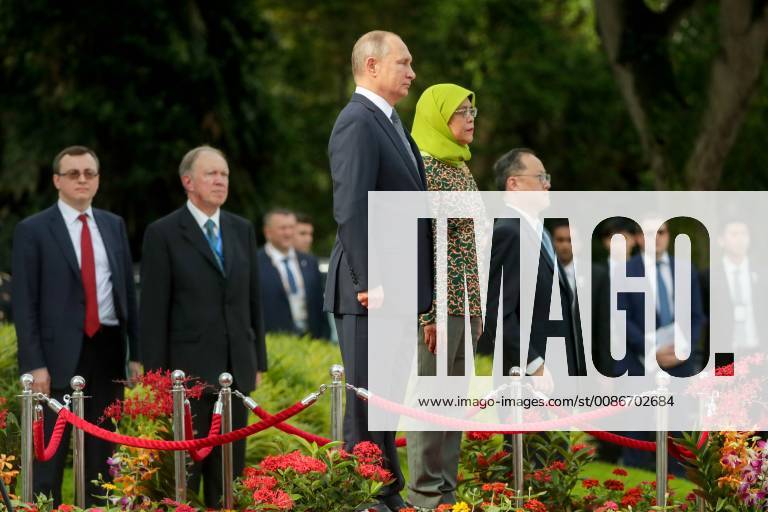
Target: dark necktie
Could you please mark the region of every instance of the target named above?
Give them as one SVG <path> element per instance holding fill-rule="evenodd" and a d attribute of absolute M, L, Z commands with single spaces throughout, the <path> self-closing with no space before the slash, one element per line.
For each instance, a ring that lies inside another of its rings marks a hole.
<path fill-rule="evenodd" d="M 205 223 L 206 238 L 211 249 L 215 257 L 219 269 L 223 272 L 224 267 L 223 262 L 223 257 L 221 237 L 216 235 L 214 228 L 215 228 L 215 224 L 212 219 L 208 219 Z"/>
<path fill-rule="evenodd" d="M 98 306 L 96 284 L 95 260 L 91 235 L 88 223 L 88 218 L 86 214 L 82 214 L 77 217 L 82 222 L 81 241 L 81 275 L 85 296 L 85 313 L 84 332 L 89 338 L 94 336 L 100 327 L 100 323 L 98 313 Z"/>
<path fill-rule="evenodd" d="M 298 289 L 294 274 L 291 270 L 289 263 L 289 258 L 285 256 L 282 260 L 285 270 L 291 296 L 298 293 Z"/>
<path fill-rule="evenodd" d="M 414 165 L 417 170 L 418 166 L 410 144 L 408 140 L 399 117 L 396 110 L 393 108 L 390 118 L 392 121 L 393 125 L 401 140 L 406 151 Z"/>
<path fill-rule="evenodd" d="M 556 262 L 557 262 L 555 253 L 551 239 L 548 231 L 546 228 L 542 228 L 542 240 L 545 251 L 548 256 L 553 266 L 556 266 Z"/>
<path fill-rule="evenodd" d="M 672 309 L 670 303 L 667 287 L 663 278 L 661 270 L 665 263 L 657 262 L 657 292 L 659 305 L 658 322 L 660 327 L 661 327 L 671 324 L 674 318 Z"/>

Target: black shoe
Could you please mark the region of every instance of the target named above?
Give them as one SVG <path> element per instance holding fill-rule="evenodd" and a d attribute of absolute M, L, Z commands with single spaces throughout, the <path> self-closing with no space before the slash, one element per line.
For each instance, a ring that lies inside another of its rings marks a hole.
<path fill-rule="evenodd" d="M 404 508 L 407 508 L 407 505 L 399 494 L 395 494 L 380 498 L 382 503 L 384 503 L 392 512 L 396 512 Z"/>

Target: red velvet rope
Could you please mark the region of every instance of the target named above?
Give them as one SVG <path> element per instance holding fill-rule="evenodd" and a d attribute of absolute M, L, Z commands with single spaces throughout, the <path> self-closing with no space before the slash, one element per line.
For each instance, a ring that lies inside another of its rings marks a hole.
<path fill-rule="evenodd" d="M 66 420 L 59 416 L 54 427 L 49 443 L 46 447 L 44 437 L 44 425 L 42 419 L 33 421 L 33 435 L 34 455 L 37 460 L 42 462 L 49 461 L 57 451 L 60 445 L 67 424 Z"/>
<path fill-rule="evenodd" d="M 59 417 L 63 417 L 74 426 L 94 436 L 113 443 L 142 448 L 161 450 L 190 450 L 220 445 L 240 440 L 284 421 L 306 409 L 312 403 L 304 404 L 299 402 L 279 413 L 268 420 L 262 421 L 225 434 L 215 435 L 200 439 L 176 441 L 171 441 L 139 438 L 115 433 L 92 424 L 76 416 L 66 408 L 62 408 L 59 412 Z"/>
<path fill-rule="evenodd" d="M 413 409 L 390 401 L 370 393 L 368 400 L 383 409 L 447 426 L 456 427 L 460 426 L 467 430 L 481 430 L 486 431 L 487 424 L 471 421 L 446 417 Z M 497 434 L 513 434 L 549 430 L 566 422 L 576 420 L 582 423 L 597 417 L 601 417 L 613 412 L 611 407 L 599 410 L 550 421 L 530 423 L 525 431 L 512 431 L 505 429 L 512 425 L 504 424 L 490 425 L 500 429 L 489 432 Z M 600 439 L 623 446 L 648 451 L 656 451 L 656 442 L 638 440 L 604 431 L 586 431 L 590 434 Z M 669 442 L 669 452 L 678 459 L 694 457 L 693 453 L 673 442 Z M 698 449 L 702 447 L 708 436 L 708 432 L 703 432 L 697 444 Z"/>
<path fill-rule="evenodd" d="M 214 447 L 207 447 L 197 450 L 189 450 L 190 456 L 194 462 L 202 462 L 212 451 Z M 221 414 L 213 414 L 211 424 L 209 430 L 208 437 L 212 437 L 220 433 L 222 419 Z M 192 429 L 187 430 L 189 438 L 192 438 Z M 191 421 L 191 415 L 190 417 L 190 423 Z"/>

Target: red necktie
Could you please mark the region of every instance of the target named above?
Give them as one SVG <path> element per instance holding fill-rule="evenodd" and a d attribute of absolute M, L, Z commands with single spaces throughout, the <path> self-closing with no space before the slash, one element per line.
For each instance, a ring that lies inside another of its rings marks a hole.
<path fill-rule="evenodd" d="M 93 337 L 100 328 L 96 287 L 96 283 L 95 260 L 91 235 L 87 220 L 87 215 L 82 214 L 77 218 L 82 221 L 81 244 L 81 274 L 85 296 L 85 313 L 84 332 L 89 337 Z"/>

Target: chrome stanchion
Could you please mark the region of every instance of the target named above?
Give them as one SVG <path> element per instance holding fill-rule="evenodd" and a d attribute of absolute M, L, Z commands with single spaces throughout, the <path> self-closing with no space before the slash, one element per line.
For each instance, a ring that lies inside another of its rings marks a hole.
<path fill-rule="evenodd" d="M 185 401 L 185 390 L 184 386 L 185 374 L 182 370 L 174 370 L 171 375 L 173 385 L 172 389 L 173 403 L 173 428 L 174 440 L 180 441 L 185 439 L 184 417 L 185 413 L 184 407 Z M 180 503 L 186 502 L 187 486 L 186 452 L 182 450 L 174 451 L 175 487 L 175 500 Z"/>
<path fill-rule="evenodd" d="M 226 443 L 221 446 L 222 454 L 223 508 L 226 510 L 232 510 L 234 501 L 233 494 L 233 448 L 231 443 Z M 219 384 L 221 388 L 219 394 L 219 401 L 221 404 L 221 433 L 225 434 L 232 431 L 232 406 L 231 401 L 232 393 L 231 386 L 233 382 L 233 376 L 229 373 L 225 372 L 219 375 Z"/>
<path fill-rule="evenodd" d="M 668 395 L 668 386 L 670 379 L 669 375 L 661 370 L 656 377 L 656 385 L 657 383 L 656 395 L 659 399 L 659 404 L 656 410 L 656 421 L 657 425 L 656 444 L 656 496 L 657 506 L 664 507 L 667 505 L 668 447 L 668 412 L 667 405 L 660 405 L 663 398 L 665 402 Z"/>
<path fill-rule="evenodd" d="M 344 366 L 337 364 L 331 366 L 329 373 L 332 379 L 330 384 L 331 406 L 331 439 L 335 441 L 343 441 L 343 408 L 342 403 L 344 388 Z"/>
<path fill-rule="evenodd" d="M 73 430 L 74 446 L 73 451 L 73 463 L 75 498 L 76 507 L 85 508 L 86 487 L 85 473 L 84 434 L 83 430 L 75 427 Z M 84 378 L 80 376 L 75 376 L 71 379 L 70 384 L 73 390 L 71 397 L 73 409 L 73 413 L 80 418 L 84 418 L 85 407 L 83 390 L 86 383 Z"/>
<path fill-rule="evenodd" d="M 34 380 L 32 375 L 27 373 L 22 375 L 20 380 L 23 388 L 21 396 L 21 476 L 22 482 L 21 499 L 25 502 L 32 502 L 33 496 L 33 459 L 34 455 L 33 450 L 32 426 L 34 409 L 34 398 L 32 387 Z"/>
<path fill-rule="evenodd" d="M 524 433 L 516 433 L 512 435 L 512 447 L 514 478 L 514 487 L 516 494 L 516 501 L 521 505 L 524 492 L 524 466 L 523 447 Z M 518 367 L 512 367 L 509 373 L 512 378 L 512 381 L 510 386 L 513 398 L 515 398 L 517 404 L 522 397 L 522 370 Z M 522 424 L 522 409 L 516 404 L 514 408 L 514 424 Z"/>

